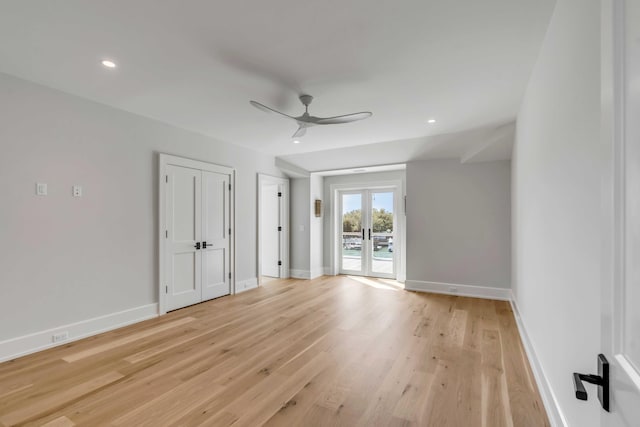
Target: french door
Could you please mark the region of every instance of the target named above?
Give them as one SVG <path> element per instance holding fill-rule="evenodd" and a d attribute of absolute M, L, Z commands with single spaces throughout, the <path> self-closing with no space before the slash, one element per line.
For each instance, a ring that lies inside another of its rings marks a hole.
<path fill-rule="evenodd" d="M 161 156 L 161 252 L 160 256 L 161 270 L 161 299 L 164 312 L 230 294 L 231 290 L 231 232 L 232 186 L 233 170 L 228 168 L 171 156 Z"/>
<path fill-rule="evenodd" d="M 396 220 L 394 212 L 395 188 L 387 189 L 369 189 L 349 191 L 341 191 L 339 195 L 341 218 L 340 236 L 338 240 L 340 247 L 340 274 L 347 274 L 389 278 L 396 278 L 396 257 L 394 251 L 394 240 L 396 225 Z"/>

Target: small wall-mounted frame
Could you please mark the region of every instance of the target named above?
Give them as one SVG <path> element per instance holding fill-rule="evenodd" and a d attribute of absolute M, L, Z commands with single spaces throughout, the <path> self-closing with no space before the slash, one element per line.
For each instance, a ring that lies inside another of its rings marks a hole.
<path fill-rule="evenodd" d="M 315 217 L 321 217 L 322 205 L 322 201 L 317 199 L 315 201 L 314 207 L 315 205 Z"/>

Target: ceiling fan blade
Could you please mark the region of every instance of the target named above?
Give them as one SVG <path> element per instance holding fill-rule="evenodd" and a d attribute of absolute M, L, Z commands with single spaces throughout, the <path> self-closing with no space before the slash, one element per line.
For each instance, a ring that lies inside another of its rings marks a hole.
<path fill-rule="evenodd" d="M 251 100 L 250 99 L 250 104 L 256 108 L 266 112 L 269 113 L 275 113 L 284 116 L 288 118 L 295 119 L 295 118 L 286 114 L 266 106 L 258 102 Z"/>
<path fill-rule="evenodd" d="M 365 119 L 373 115 L 371 112 L 360 112 L 356 113 L 338 116 L 326 118 L 319 118 L 314 122 L 319 125 L 324 124 L 336 124 L 347 123 L 360 120 Z"/>
<path fill-rule="evenodd" d="M 307 126 L 300 124 L 299 128 L 298 129 L 292 136 L 292 138 L 298 138 L 304 136 L 306 133 Z"/>

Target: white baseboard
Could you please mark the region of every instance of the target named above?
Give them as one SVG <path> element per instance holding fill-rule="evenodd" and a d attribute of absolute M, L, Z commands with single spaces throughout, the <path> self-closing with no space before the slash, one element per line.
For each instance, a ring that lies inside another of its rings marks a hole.
<path fill-rule="evenodd" d="M 320 267 L 321 268 L 312 269 L 310 273 L 310 279 L 314 279 L 320 277 L 324 275 L 324 268 Z"/>
<path fill-rule="evenodd" d="M 526 330 L 525 326 L 519 312 L 516 301 L 512 298 L 510 302 L 513 310 L 514 316 L 525 350 L 528 359 L 536 381 L 545 408 L 552 427 L 565 427 L 568 425 L 549 383 L 535 352 Z"/>
<path fill-rule="evenodd" d="M 308 270 L 306 270 L 290 269 L 290 275 L 292 278 L 301 279 L 310 279 L 311 277 L 311 272 Z"/>
<path fill-rule="evenodd" d="M 236 282 L 235 291 L 236 294 L 244 292 L 258 287 L 258 279 L 256 278 L 252 278 L 250 279 L 244 280 Z"/>
<path fill-rule="evenodd" d="M 0 342 L 0 362 L 8 360 L 68 343 L 74 341 L 145 320 L 158 316 L 158 303 L 146 305 L 65 325 L 14 338 Z M 58 342 L 52 343 L 52 335 L 68 331 L 68 338 Z"/>
<path fill-rule="evenodd" d="M 511 301 L 511 289 L 507 288 L 499 288 L 480 286 L 455 284 L 447 283 L 412 280 L 405 280 L 405 289 L 407 290 L 438 293 L 445 294 L 472 297 L 490 299 Z"/>

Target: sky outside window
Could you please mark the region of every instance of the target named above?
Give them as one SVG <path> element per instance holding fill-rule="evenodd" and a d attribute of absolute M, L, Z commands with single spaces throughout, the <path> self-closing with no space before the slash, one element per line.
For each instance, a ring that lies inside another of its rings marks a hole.
<path fill-rule="evenodd" d="M 373 193 L 373 208 L 378 209 L 383 209 L 388 212 L 393 212 L 393 192 L 381 192 L 377 193 Z M 361 194 L 343 194 L 343 214 L 356 210 L 361 209 L 362 201 Z"/>

